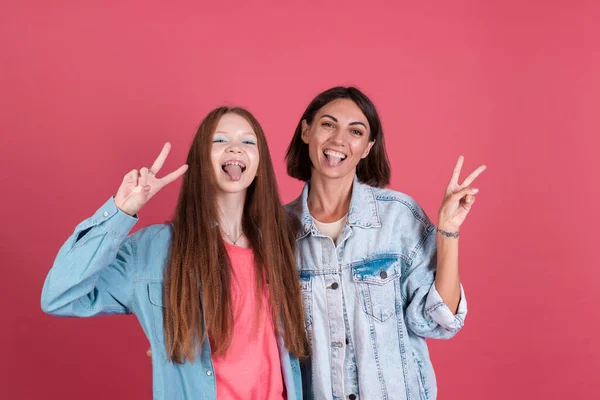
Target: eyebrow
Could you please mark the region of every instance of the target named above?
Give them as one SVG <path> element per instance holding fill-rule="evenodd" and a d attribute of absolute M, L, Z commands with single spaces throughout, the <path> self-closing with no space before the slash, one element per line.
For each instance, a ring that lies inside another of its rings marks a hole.
<path fill-rule="evenodd" d="M 334 117 L 328 114 L 325 114 L 320 117 L 320 118 L 324 118 L 326 117 L 331 119 L 335 122 L 338 122 L 337 118 Z M 366 130 L 367 128 L 367 127 L 364 123 L 357 121 L 347 124 L 350 125 L 362 125 Z"/>

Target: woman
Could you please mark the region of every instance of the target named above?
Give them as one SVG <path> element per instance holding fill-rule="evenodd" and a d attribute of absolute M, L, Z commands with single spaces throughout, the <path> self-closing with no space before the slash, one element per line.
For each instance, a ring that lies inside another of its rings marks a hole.
<path fill-rule="evenodd" d="M 438 214 L 438 228 L 435 227 L 415 201 L 407 195 L 384 188 L 389 182 L 390 170 L 380 120 L 373 103 L 356 88 L 336 87 L 319 94 L 309 105 L 300 120 L 286 155 L 288 175 L 306 182 L 300 197 L 287 206 L 302 223 L 297 239 L 297 257 L 301 278 L 307 336 L 311 346 L 312 361 L 303 365 L 305 396 L 321 399 L 436 399 L 437 388 L 425 338 L 451 338 L 462 328 L 467 309 L 465 297 L 460 284 L 458 262 L 458 244 L 459 230 L 474 202 L 477 189 L 468 187 L 486 167 L 482 165 L 459 185 L 458 181 L 463 159 L 459 159 Z"/>
<path fill-rule="evenodd" d="M 301 297 L 294 257 L 294 229 L 280 203 L 273 168 L 264 134 L 256 119 L 244 109 L 221 107 L 211 112 L 200 125 L 187 157 L 187 164 L 161 179 L 157 177 L 170 149 L 168 142 L 152 167 L 132 171 L 126 175 L 114 198 L 109 199 L 92 217 L 82 222 L 60 250 L 43 288 L 42 309 L 51 315 L 83 317 L 112 314 L 135 314 L 152 345 L 153 383 L 154 399 L 300 399 L 302 395 L 298 358 L 305 353 L 305 344 Z M 184 174 L 173 224 L 149 226 L 132 235 L 128 234 L 137 221 L 137 212 L 162 188 Z"/>

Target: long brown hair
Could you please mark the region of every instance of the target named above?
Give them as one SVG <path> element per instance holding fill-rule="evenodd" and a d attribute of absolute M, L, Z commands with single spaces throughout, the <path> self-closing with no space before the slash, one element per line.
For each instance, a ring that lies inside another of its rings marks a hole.
<path fill-rule="evenodd" d="M 183 179 L 173 224 L 173 234 L 168 265 L 165 272 L 164 295 L 165 303 L 164 320 L 167 355 L 172 361 L 181 363 L 194 360 L 203 341 L 210 335 L 213 354 L 224 355 L 232 341 L 233 317 L 230 284 L 231 266 L 218 226 L 215 176 L 210 156 L 213 134 L 222 116 L 229 112 L 246 118 L 256 134 L 260 160 L 256 177 L 246 193 L 242 222 L 242 229 L 248 239 L 255 258 L 256 296 L 260 308 L 260 295 L 268 282 L 270 314 L 277 334 L 281 334 L 289 351 L 298 358 L 305 355 L 305 337 L 302 311 L 301 292 L 295 259 L 295 233 L 294 220 L 284 210 L 280 201 L 273 167 L 264 133 L 260 125 L 250 112 L 241 108 L 219 107 L 208 114 L 199 127 L 187 157 L 188 170 Z"/>

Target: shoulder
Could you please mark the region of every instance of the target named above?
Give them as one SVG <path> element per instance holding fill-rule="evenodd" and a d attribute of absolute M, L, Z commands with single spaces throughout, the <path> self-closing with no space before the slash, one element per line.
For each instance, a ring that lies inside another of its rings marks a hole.
<path fill-rule="evenodd" d="M 301 217 L 302 213 L 302 196 L 300 196 L 291 202 L 284 205 L 284 208 L 286 212 L 290 215 L 299 219 Z"/>
<path fill-rule="evenodd" d="M 411 260 L 421 251 L 430 252 L 435 249 L 435 234 L 436 228 L 420 205 L 410 196 L 404 193 L 388 189 L 373 188 L 379 214 L 384 228 L 386 232 L 393 231 L 393 236 L 400 241 L 403 253 Z"/>
<path fill-rule="evenodd" d="M 136 232 L 132 235 L 132 239 L 134 239 L 138 245 L 146 245 L 150 243 L 160 246 L 163 243 L 167 245 L 169 244 L 172 236 L 172 226 L 169 222 L 164 224 L 154 224 L 143 228 Z"/>
<path fill-rule="evenodd" d="M 135 255 L 138 262 L 138 279 L 162 280 L 162 273 L 168 262 L 171 241 L 172 239 L 172 224 L 155 224 L 142 228 L 129 237 L 134 244 Z"/>
<path fill-rule="evenodd" d="M 411 196 L 401 192 L 385 188 L 372 188 L 377 205 L 381 212 L 392 218 L 401 218 L 418 222 L 428 228 L 433 225 L 423 209 Z"/>
<path fill-rule="evenodd" d="M 163 224 L 156 224 L 145 227 L 136 232 L 130 236 L 130 240 L 134 245 L 139 257 L 143 258 L 150 257 L 157 257 L 162 258 L 167 256 L 170 246 L 172 238 L 172 225 L 167 223 Z"/>

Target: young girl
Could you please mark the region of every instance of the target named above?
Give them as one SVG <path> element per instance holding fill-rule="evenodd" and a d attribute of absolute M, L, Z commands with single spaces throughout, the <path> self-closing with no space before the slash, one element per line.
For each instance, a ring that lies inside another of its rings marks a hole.
<path fill-rule="evenodd" d="M 113 314 L 135 314 L 152 346 L 153 392 L 156 399 L 302 399 L 298 358 L 305 353 L 301 292 L 295 264 L 295 230 L 280 203 L 273 168 L 264 134 L 256 119 L 244 109 L 221 107 L 209 113 L 200 126 L 188 155 L 187 164 L 161 178 L 157 177 L 171 147 L 167 142 L 152 167 L 128 172 L 114 198 L 109 199 L 92 217 L 80 223 L 61 249 L 43 287 L 41 303 L 44 312 L 58 316 L 86 317 Z M 156 193 L 183 174 L 183 181 L 174 220 L 171 224 L 153 225 L 127 236 L 138 220 L 137 213 Z"/>

